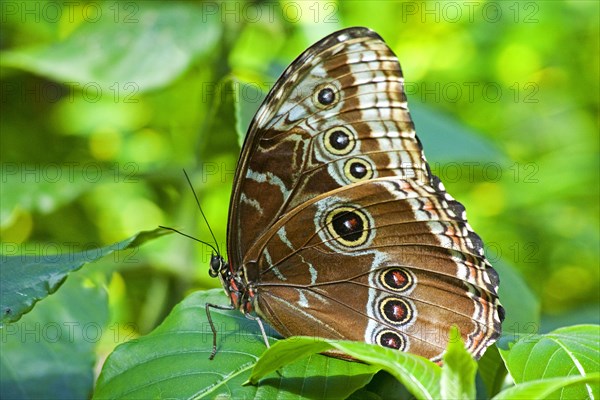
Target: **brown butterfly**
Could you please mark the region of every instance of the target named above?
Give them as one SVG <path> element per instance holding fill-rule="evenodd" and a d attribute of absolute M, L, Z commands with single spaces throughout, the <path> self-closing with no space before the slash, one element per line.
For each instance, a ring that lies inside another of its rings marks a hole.
<path fill-rule="evenodd" d="M 366 28 L 353 27 L 328 35 L 301 54 L 284 72 L 265 99 L 250 125 L 237 168 L 229 211 L 227 264 L 219 254 L 212 256 L 210 274 L 219 277 L 232 304 L 228 307 L 207 304 L 207 308 L 237 309 L 260 323 L 262 318 L 285 337 L 300 335 L 360 341 L 418 354 L 439 362 L 447 344 L 450 327 L 457 324 L 468 349 L 476 359 L 499 337 L 504 313 L 497 296 L 499 277 L 485 257 L 481 240 L 468 224 L 464 207 L 450 196 L 428 166 L 407 107 L 403 76 L 396 56 L 378 34 Z M 216 334 L 211 359 L 216 354 Z"/>

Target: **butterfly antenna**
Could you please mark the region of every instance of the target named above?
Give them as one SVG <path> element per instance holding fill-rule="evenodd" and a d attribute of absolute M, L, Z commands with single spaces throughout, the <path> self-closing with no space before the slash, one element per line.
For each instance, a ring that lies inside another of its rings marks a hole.
<path fill-rule="evenodd" d="M 184 233 L 174 228 L 159 225 L 160 228 L 166 229 L 177 233 L 181 235 L 206 245 L 210 247 L 211 249 L 219 254 L 217 249 L 211 244 L 207 242 L 198 239 L 194 237 Z"/>
<path fill-rule="evenodd" d="M 206 217 L 201 207 L 199 200 L 191 182 L 191 181 L 185 169 L 183 169 L 184 174 L 189 185 L 191 189 L 195 199 L 198 207 L 203 218 L 215 243 L 216 247 L 209 245 L 213 250 L 216 250 L 217 255 L 221 255 L 219 248 L 218 243 L 209 223 L 208 222 Z M 199 242 L 206 243 L 198 240 Z"/>

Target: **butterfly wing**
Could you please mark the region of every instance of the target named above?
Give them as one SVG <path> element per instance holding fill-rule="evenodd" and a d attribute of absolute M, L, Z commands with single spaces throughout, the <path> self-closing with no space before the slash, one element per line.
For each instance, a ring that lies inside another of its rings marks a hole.
<path fill-rule="evenodd" d="M 481 240 L 467 224 L 463 206 L 448 195 L 429 169 L 408 111 L 400 66 L 394 54 L 377 34 L 365 28 L 350 28 L 331 35 L 312 46 L 290 65 L 268 95 L 252 123 L 245 142 L 236 174 L 229 215 L 228 238 L 229 262 L 234 272 L 242 276 L 252 294 L 255 310 L 285 336 L 307 335 L 364 341 L 413 352 L 437 360 L 446 346 L 449 326 L 458 324 L 470 351 L 477 357 L 498 337 L 503 313 L 497 297 L 498 277 L 484 256 Z"/>
<path fill-rule="evenodd" d="M 285 336 L 304 335 L 361 341 L 412 352 L 438 361 L 448 342 L 448 333 L 452 324 L 458 325 L 469 351 L 477 358 L 499 337 L 503 312 L 497 297 L 498 277 L 483 254 L 483 243 L 467 223 L 464 207 L 447 194 L 439 181 L 433 187 L 417 180 L 390 177 L 361 182 L 326 193 L 298 207 L 275 224 L 264 237 L 251 248 L 246 261 L 246 271 L 256 293 L 255 305 L 257 312 Z"/>
<path fill-rule="evenodd" d="M 229 214 L 228 239 L 229 262 L 238 269 L 248 248 L 279 218 L 300 204 L 318 195 L 352 183 L 384 176 L 403 176 L 429 182 L 431 176 L 407 108 L 401 69 L 396 56 L 377 34 L 366 28 L 350 28 L 330 35 L 309 48 L 288 67 L 268 95 L 253 120 L 246 138 L 236 173 Z"/>

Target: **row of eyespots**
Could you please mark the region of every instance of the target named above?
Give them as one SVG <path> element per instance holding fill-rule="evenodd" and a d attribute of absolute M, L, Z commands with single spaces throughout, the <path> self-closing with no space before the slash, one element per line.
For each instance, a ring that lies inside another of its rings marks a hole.
<path fill-rule="evenodd" d="M 388 322 L 397 326 L 401 326 L 410 322 L 414 317 L 414 313 L 413 306 L 407 301 L 401 298 L 395 297 L 386 297 L 379 304 L 380 315 Z M 376 335 L 376 343 L 382 346 L 403 351 L 406 350 L 408 344 L 406 336 L 399 332 L 388 329 L 383 329 Z"/>
<path fill-rule="evenodd" d="M 397 326 L 405 325 L 415 318 L 414 307 L 411 303 L 401 298 L 391 296 L 385 298 L 379 302 L 379 311 L 381 316 L 390 323 Z M 413 274 L 404 268 L 395 267 L 384 270 L 378 277 L 379 283 L 389 290 L 397 292 L 404 292 L 414 287 L 415 281 Z M 403 351 L 407 348 L 407 338 L 401 333 L 387 329 L 383 329 L 376 337 L 376 343 L 382 346 Z"/>
<path fill-rule="evenodd" d="M 349 154 L 356 146 L 356 136 L 347 126 L 337 126 L 326 131 L 323 137 L 324 145 L 325 149 L 330 153 L 337 156 L 341 156 Z M 346 178 L 351 182 L 356 182 L 371 179 L 374 174 L 374 169 L 371 163 L 363 158 L 358 157 L 354 157 L 345 161 L 343 171 Z M 316 87 L 313 97 L 314 104 L 319 108 L 324 110 L 332 108 L 337 104 L 341 97 L 336 86 L 330 83 L 325 83 Z"/>

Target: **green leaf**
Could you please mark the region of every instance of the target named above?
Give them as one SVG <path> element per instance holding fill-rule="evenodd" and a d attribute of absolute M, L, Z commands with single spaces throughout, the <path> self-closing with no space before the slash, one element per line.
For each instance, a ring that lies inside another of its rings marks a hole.
<path fill-rule="evenodd" d="M 409 108 L 416 127 L 416 131 L 425 148 L 428 159 L 438 162 L 454 161 L 459 160 L 485 162 L 501 162 L 506 160 L 506 156 L 486 138 L 452 118 L 442 114 L 439 110 L 435 110 L 411 100 L 409 96 Z"/>
<path fill-rule="evenodd" d="M 486 398 L 490 398 L 498 393 L 501 389 L 508 372 L 504 363 L 499 353 L 498 347 L 492 344 L 486 351 L 482 357 L 478 362 L 478 391 Z"/>
<path fill-rule="evenodd" d="M 185 72 L 196 58 L 205 57 L 213 51 L 220 37 L 220 26 L 218 22 L 218 13 L 205 13 L 200 6 L 188 3 L 131 2 L 127 3 L 104 3 L 97 16 L 90 17 L 65 39 L 45 46 L 7 51 L 2 52 L 1 65 L 18 68 L 41 75 L 62 83 L 69 83 L 80 89 L 91 85 L 95 95 L 98 88 L 111 97 L 119 90 L 127 95 L 166 86 Z"/>
<path fill-rule="evenodd" d="M 443 359 L 444 363 L 442 370 L 441 381 L 441 397 L 447 399 L 474 399 L 476 394 L 475 385 L 475 377 L 477 368 L 477 364 L 465 347 L 460 335 L 460 332 L 456 326 L 453 326 L 450 331 L 450 340 Z"/>
<path fill-rule="evenodd" d="M 494 262 L 494 267 L 497 271 L 500 277 L 499 294 L 500 301 L 505 309 L 506 317 L 502 325 L 502 336 L 506 338 L 516 338 L 521 333 L 534 334 L 538 332 L 540 325 L 541 306 L 539 301 L 525 282 L 520 274 L 512 267 L 508 264 L 499 260 Z"/>
<path fill-rule="evenodd" d="M 257 386 L 243 386 L 260 355 L 265 351 L 265 345 L 256 322 L 249 320 L 236 310 L 211 309 L 211 315 L 218 333 L 217 338 L 218 351 L 213 361 L 208 359 L 212 348 L 213 335 L 204 311 L 206 303 L 229 305 L 229 300 L 219 288 L 211 291 L 193 293 L 177 306 L 159 327 L 149 334 L 136 340 L 118 346 L 106 361 L 97 383 L 94 398 L 150 398 L 161 397 L 184 398 L 216 397 L 223 396 L 230 398 L 344 398 L 367 383 L 374 372 L 373 368 L 364 364 L 340 360 L 320 355 L 316 355 L 282 369 L 281 376 L 274 374 L 266 378 Z M 274 333 L 268 333 L 270 343 L 277 341 Z"/>
<path fill-rule="evenodd" d="M 216 86 L 214 101 L 211 107 L 211 113 L 206 131 L 209 132 L 236 132 L 237 140 L 240 149 L 244 142 L 247 132 L 256 113 L 267 93 L 260 88 L 256 83 L 242 80 L 235 76 L 229 75 L 220 81 Z M 219 140 L 226 140 L 230 135 L 222 135 L 223 137 Z M 211 154 L 215 153 L 211 145 Z M 215 139 L 211 137 L 211 144 Z M 214 89 L 209 87 L 211 91 Z"/>
<path fill-rule="evenodd" d="M 95 348 L 97 343 L 107 336 L 113 340 L 114 326 L 108 328 L 106 324 L 108 319 L 108 305 L 106 292 L 103 285 L 77 273 L 54 295 L 49 297 L 19 321 L 5 324 L 1 331 L 2 339 L 0 345 L 0 397 L 4 399 L 26 398 L 63 399 L 89 398 L 94 384 L 94 364 L 96 359 Z"/>
<path fill-rule="evenodd" d="M 350 399 L 360 400 L 367 396 L 374 396 L 379 400 L 386 399 L 411 400 L 415 398 L 398 380 L 386 371 L 382 370 L 376 374 L 366 386 L 352 395 Z M 366 395 L 361 396 L 361 392 Z"/>
<path fill-rule="evenodd" d="M 262 356 L 253 370 L 249 382 L 256 384 L 264 376 L 294 361 L 326 351 L 337 350 L 370 365 L 373 372 L 382 369 L 388 372 L 405 385 L 408 390 L 419 399 L 436 399 L 440 397 L 439 382 L 441 375 L 440 367 L 425 358 L 407 353 L 401 352 L 375 345 L 360 342 L 346 341 L 339 341 L 308 337 L 294 337 L 277 342 Z"/>
<path fill-rule="evenodd" d="M 78 252 L 51 255 L 47 254 L 35 255 L 22 255 L 18 256 L 0 255 L 2 262 L 0 269 L 0 309 L 2 313 L 2 323 L 16 321 L 24 314 L 31 310 L 35 304 L 57 290 L 65 280 L 70 272 L 77 270 L 85 264 L 96 260 L 112 253 L 126 250 L 135 251 L 137 246 L 143 242 L 162 235 L 169 232 L 161 229 L 142 232 L 127 239 L 109 246 Z"/>
<path fill-rule="evenodd" d="M 221 152 L 229 154 L 232 148 L 232 144 L 241 146 L 245 136 L 246 130 L 242 130 L 240 126 L 241 114 L 246 108 L 244 84 L 232 76 L 227 76 L 214 86 L 208 86 L 208 90 L 214 93 L 213 101 L 211 105 L 211 110 L 206 123 L 204 130 L 210 134 L 206 135 L 205 150 L 206 154 L 201 155 L 203 160 L 215 154 Z M 222 134 L 212 135 L 214 131 Z M 234 131 L 238 135 L 233 135 Z M 237 143 L 235 141 L 237 136 Z"/>
<path fill-rule="evenodd" d="M 554 393 L 561 389 L 569 390 L 574 385 L 591 387 L 595 385 L 596 389 L 600 383 L 600 373 L 595 373 L 588 376 L 573 376 L 536 380 L 520 384 L 506 389 L 493 398 L 493 400 L 526 400 L 537 399 L 541 400 L 549 397 Z M 588 396 L 582 397 L 568 397 L 561 394 L 560 399 L 569 399 L 582 398 L 593 399 L 597 398 L 597 390 L 593 398 L 589 391 Z"/>
<path fill-rule="evenodd" d="M 578 325 L 558 329 L 550 333 L 542 335 L 534 335 L 522 338 L 508 350 L 499 350 L 511 375 L 516 383 L 526 382 L 556 377 L 579 376 L 587 376 L 598 371 L 600 367 L 600 325 Z M 598 398 L 600 393 L 598 383 L 594 384 L 579 384 L 562 390 L 559 398 L 584 398 L 589 397 Z"/>
<path fill-rule="evenodd" d="M 246 134 L 255 115 L 267 94 L 267 92 L 262 90 L 255 83 L 239 80 L 240 90 L 239 103 L 237 103 L 236 112 L 237 121 L 236 128 L 241 145 L 245 138 Z"/>

